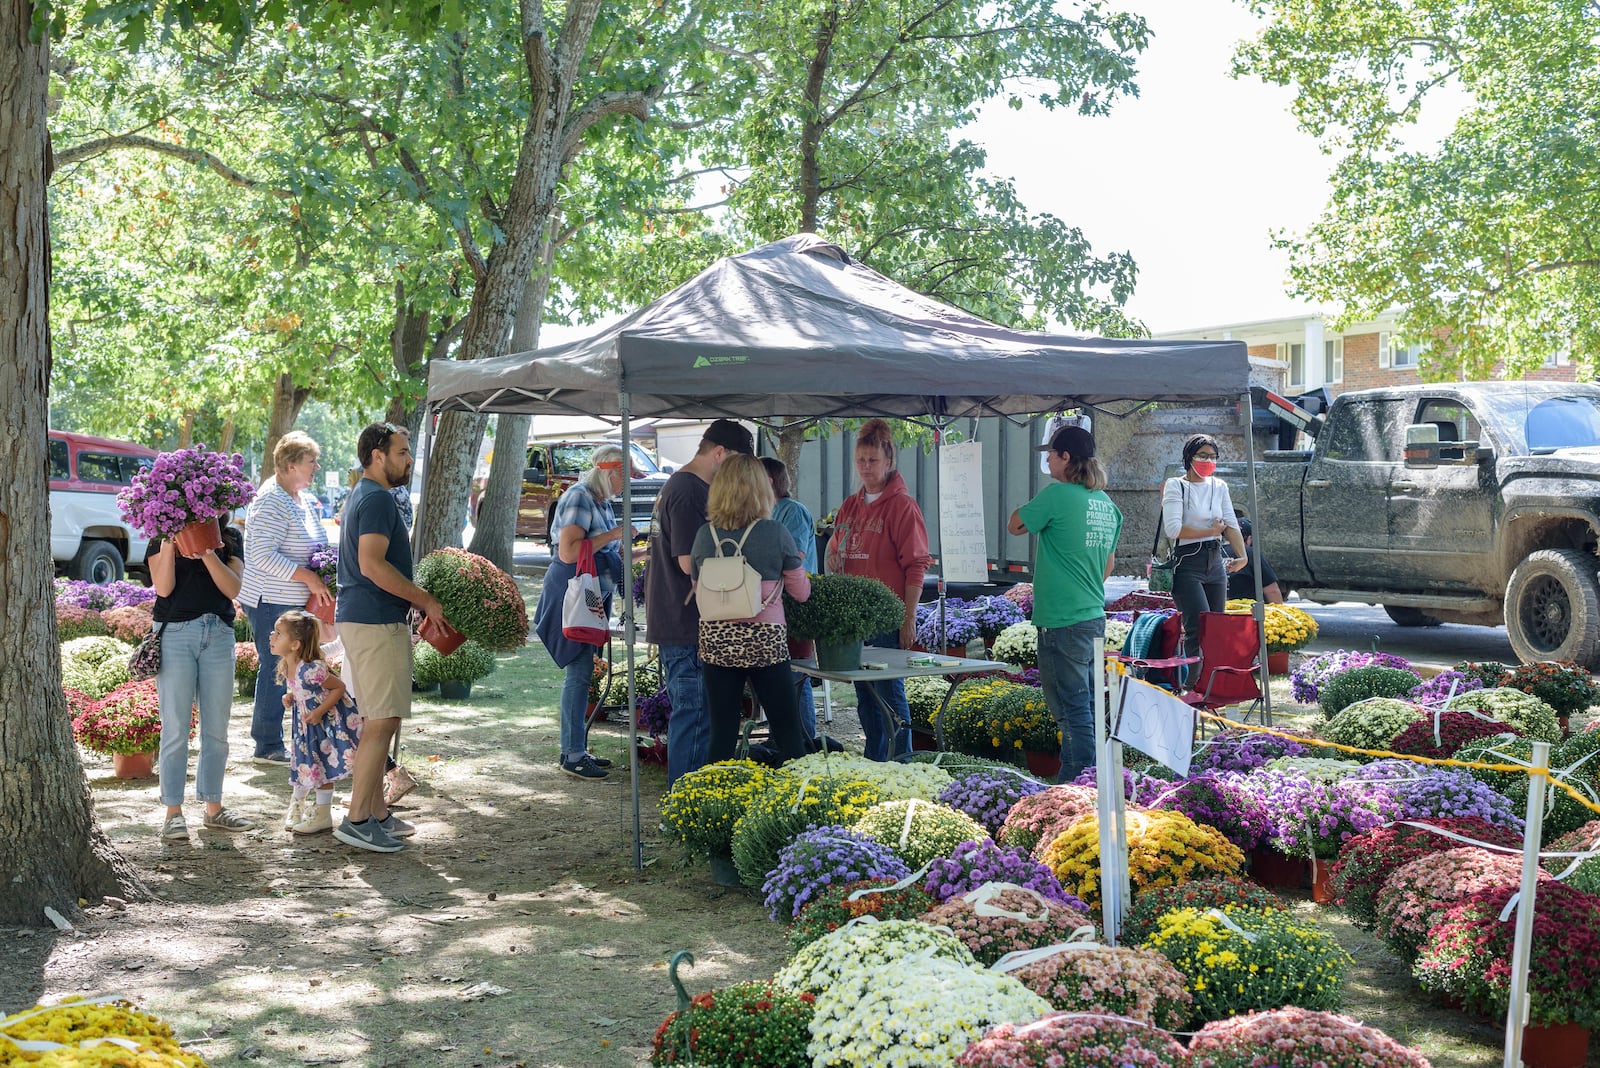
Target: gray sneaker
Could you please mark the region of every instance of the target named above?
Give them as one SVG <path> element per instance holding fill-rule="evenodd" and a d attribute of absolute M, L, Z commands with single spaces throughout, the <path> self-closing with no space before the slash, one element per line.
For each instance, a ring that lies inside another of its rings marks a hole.
<path fill-rule="evenodd" d="M 403 843 L 390 836 L 375 819 L 369 818 L 359 824 L 353 824 L 347 816 L 333 832 L 335 839 L 356 848 L 374 852 L 391 853 L 403 849 Z"/>
<path fill-rule="evenodd" d="M 415 825 L 397 817 L 392 812 L 379 822 L 379 826 L 392 838 L 397 839 L 409 837 L 416 833 Z"/>
<path fill-rule="evenodd" d="M 599 767 L 591 757 L 585 755 L 574 761 L 562 761 L 559 766 L 562 772 L 574 778 L 589 780 L 606 779 L 608 772 Z"/>
<path fill-rule="evenodd" d="M 188 830 L 185 818 L 182 812 L 164 819 L 160 833 L 160 837 L 167 839 L 186 839 L 188 835 Z"/>

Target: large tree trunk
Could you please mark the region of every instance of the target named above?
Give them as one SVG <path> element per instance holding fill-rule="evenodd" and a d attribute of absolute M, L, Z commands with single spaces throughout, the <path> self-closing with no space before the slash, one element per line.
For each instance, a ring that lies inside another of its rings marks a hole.
<path fill-rule="evenodd" d="M 296 386 L 290 373 L 285 372 L 278 375 L 274 384 L 267 434 L 263 449 L 261 481 L 275 473 L 273 457 L 278 441 L 293 428 L 300 412 L 313 392 L 310 387 Z"/>
<path fill-rule="evenodd" d="M 798 498 L 800 491 L 800 471 L 799 462 L 802 446 L 806 438 L 807 431 L 816 424 L 792 422 L 783 427 L 778 440 L 778 457 L 788 468 L 790 479 L 790 495 Z"/>
<path fill-rule="evenodd" d="M 391 335 L 391 356 L 398 382 L 405 378 L 425 378 L 428 356 L 431 313 L 426 307 L 419 308 L 408 299 L 402 281 L 395 283 L 395 320 Z M 389 422 L 410 428 L 413 443 L 417 441 L 421 420 L 421 403 L 407 405 L 404 392 L 399 389 L 389 400 L 386 417 Z"/>
<path fill-rule="evenodd" d="M 9 473 L 0 480 L 0 925 L 47 926 L 43 909 L 49 905 L 67 917 L 76 914 L 79 897 L 95 901 L 107 894 L 146 896 L 136 874 L 100 831 L 73 738 L 61 687 L 48 534 L 49 527 L 46 453 L 49 369 L 46 92 L 47 46 L 28 40 L 33 11 L 30 0 L 0 0 L 0 216 L 6 223 L 0 242 L 0 449 L 8 459 Z"/>
<path fill-rule="evenodd" d="M 531 415 L 503 414 L 497 417 L 496 443 L 487 483 L 481 498 L 470 550 L 485 557 L 507 572 L 513 569 L 515 533 L 526 462 L 526 443 L 531 425 Z M 530 272 L 517 313 L 511 337 L 511 350 L 517 352 L 536 350 L 544 303 L 549 289 L 554 248 L 547 233 L 541 252 L 541 269 Z"/>

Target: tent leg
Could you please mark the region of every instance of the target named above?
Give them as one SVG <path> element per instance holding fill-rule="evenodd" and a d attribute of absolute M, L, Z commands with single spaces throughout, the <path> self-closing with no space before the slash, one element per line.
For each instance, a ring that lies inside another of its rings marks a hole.
<path fill-rule="evenodd" d="M 1260 531 L 1260 515 L 1258 503 L 1253 430 L 1253 403 L 1248 389 L 1242 396 L 1239 407 L 1246 449 L 1247 470 L 1247 485 L 1250 515 L 1255 533 Z M 1262 721 L 1265 726 L 1272 726 L 1272 700 L 1267 662 L 1268 654 L 1265 626 L 1265 604 L 1258 599 L 1254 604 L 1253 613 L 1258 628 L 1260 688 L 1262 695 Z M 1252 557 L 1256 591 L 1262 591 L 1261 553 L 1259 549 Z"/>
<path fill-rule="evenodd" d="M 634 671 L 635 620 L 632 596 L 633 532 L 631 474 L 631 398 L 627 392 L 619 392 L 620 434 L 624 456 L 623 512 L 622 521 L 624 535 L 622 539 L 623 579 L 618 591 L 622 614 L 627 676 L 629 760 L 631 783 L 633 864 L 636 871 L 643 871 L 641 826 L 640 771 L 637 730 L 637 700 Z"/>
<path fill-rule="evenodd" d="M 420 430 L 421 443 L 415 454 L 423 459 L 422 472 L 418 493 L 420 502 L 426 504 L 426 490 L 431 470 L 431 458 L 430 451 L 433 441 L 430 430 L 435 414 L 429 406 L 423 405 Z M 414 558 L 419 550 L 419 533 L 421 524 L 417 522 L 414 515 L 411 533 L 412 553 Z"/>

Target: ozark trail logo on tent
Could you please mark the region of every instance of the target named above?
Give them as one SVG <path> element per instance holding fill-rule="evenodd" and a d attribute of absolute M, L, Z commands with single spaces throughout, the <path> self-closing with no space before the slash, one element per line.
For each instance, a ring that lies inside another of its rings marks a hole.
<path fill-rule="evenodd" d="M 748 362 L 748 357 L 741 355 L 717 356 L 702 356 L 696 358 L 691 367 L 695 369 L 724 365 L 734 365 Z"/>

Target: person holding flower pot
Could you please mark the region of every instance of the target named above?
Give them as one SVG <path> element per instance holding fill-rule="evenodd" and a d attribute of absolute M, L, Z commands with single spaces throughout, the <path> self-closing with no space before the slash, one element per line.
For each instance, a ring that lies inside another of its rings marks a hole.
<path fill-rule="evenodd" d="M 1162 498 L 1162 522 L 1166 535 L 1175 543 L 1178 560 L 1173 576 L 1173 599 L 1182 614 L 1185 656 L 1199 656 L 1199 617 L 1201 612 L 1224 612 L 1227 595 L 1227 576 L 1244 568 L 1246 561 L 1245 546 L 1226 482 L 1214 476 L 1220 449 L 1215 437 L 1199 432 L 1186 439 L 1181 455 L 1185 473 L 1164 483 Z M 1221 551 L 1224 538 L 1234 555 L 1225 560 Z"/>
<path fill-rule="evenodd" d="M 1043 447 L 1053 482 L 1011 515 L 1007 528 L 1012 535 L 1034 534 L 1038 541 L 1032 621 L 1037 628 L 1038 666 L 1046 703 L 1061 733 L 1059 783 L 1070 782 L 1096 761 L 1093 698 L 1096 670 L 1093 641 L 1105 635 L 1104 584 L 1113 569 L 1123 516 L 1103 490 L 1108 480 L 1089 430 L 1071 425 L 1060 427 Z"/>
<path fill-rule="evenodd" d="M 890 428 L 883 419 L 870 419 L 858 431 L 855 450 L 855 468 L 863 486 L 839 505 L 827 551 L 827 569 L 830 573 L 874 577 L 904 600 L 904 617 L 898 630 L 881 633 L 864 642 L 868 647 L 905 649 L 915 642 L 916 607 L 921 598 L 923 580 L 930 561 L 925 519 L 896 467 L 896 452 Z M 910 714 L 902 680 L 855 684 L 858 712 L 864 732 L 866 758 L 880 761 L 888 759 L 892 747 L 872 691 L 898 722 L 892 752 L 911 752 Z"/>
<path fill-rule="evenodd" d="M 320 446 L 304 432 L 292 431 L 280 438 L 273 452 L 275 476 L 264 484 L 247 510 L 244 572 L 238 599 L 250 622 L 260 666 L 256 679 L 251 730 L 255 763 L 288 767 L 289 759 L 284 740 L 284 683 L 278 678 L 277 659 L 269 645 L 278 617 L 288 610 L 333 605 L 333 600 L 323 580 L 310 566 L 311 553 L 330 541 L 321 518 L 321 503 L 308 491 L 320 467 Z"/>
<path fill-rule="evenodd" d="M 622 566 L 620 543 L 625 531 L 616 518 L 610 499 L 620 493 L 627 477 L 622 447 L 608 444 L 594 449 L 590 457 L 590 467 L 558 500 L 552 513 L 551 530 L 556 534 L 556 552 L 542 584 L 534 616 L 534 630 L 558 667 L 565 671 L 560 704 L 560 770 L 574 779 L 604 780 L 613 762 L 588 752 L 586 714 L 596 646 L 570 639 L 563 634 L 563 601 L 585 541 L 589 543 L 605 596 L 605 613 L 610 617 L 611 595 L 621 582 Z"/>
<path fill-rule="evenodd" d="M 700 652 L 710 723 L 708 763 L 734 758 L 743 712 L 742 697 L 747 682 L 767 715 L 771 744 L 782 760 L 796 759 L 809 751 L 808 739 L 802 728 L 795 684 L 791 669 L 781 591 L 798 602 L 808 599 L 811 587 L 799 550 L 787 529 L 770 517 L 774 501 L 771 483 L 761 461 L 752 455 L 738 454 L 728 457 L 711 482 L 708 499 L 709 522 L 699 530 L 692 548 L 692 577 L 698 582 L 704 561 L 719 554 L 742 553 L 746 566 L 755 570 L 761 580 L 761 608 L 752 618 L 699 620 Z"/>
<path fill-rule="evenodd" d="M 401 722 L 411 712 L 412 648 L 408 616 L 413 604 L 438 627 L 446 624 L 441 601 L 412 581 L 413 567 L 409 535 L 390 489 L 409 482 L 413 464 L 407 429 L 388 422 L 367 425 L 358 436 L 357 453 L 363 476 L 346 500 L 338 559 L 336 621 L 345 650 L 345 680 L 363 713 L 363 727 L 357 747 L 347 816 L 333 832 L 338 841 L 366 851 L 394 852 L 404 848 L 400 839 L 415 833 L 415 827 L 389 812 L 384 790 L 384 776 L 389 750 Z"/>
<path fill-rule="evenodd" d="M 157 596 L 152 616 L 162 644 L 157 684 L 162 724 L 158 762 L 160 799 L 166 809 L 160 836 L 169 839 L 187 838 L 188 830 L 182 807 L 186 783 L 191 716 L 198 709 L 200 750 L 196 773 L 196 795 L 205 807 L 204 828 L 233 832 L 254 828 L 254 822 L 222 806 L 223 783 L 228 751 L 227 729 L 234 685 L 234 599 L 240 591 L 243 549 L 237 530 L 229 525 L 221 530 L 222 549 L 205 549 L 193 558 L 180 554 L 175 538 L 163 536 L 153 541 L 146 559 Z"/>

